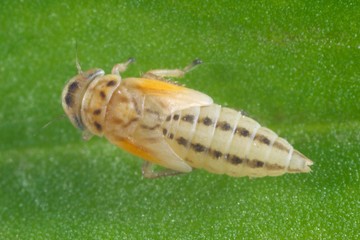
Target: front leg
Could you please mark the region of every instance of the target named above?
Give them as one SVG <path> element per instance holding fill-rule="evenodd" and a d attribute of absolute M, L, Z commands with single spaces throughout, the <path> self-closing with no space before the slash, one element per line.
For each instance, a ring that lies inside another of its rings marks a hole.
<path fill-rule="evenodd" d="M 143 78 L 147 78 L 161 80 L 166 80 L 163 78 L 170 77 L 176 77 L 174 78 L 182 77 L 188 72 L 192 70 L 197 66 L 203 62 L 199 59 L 195 59 L 194 61 L 183 69 L 159 69 L 151 70 L 142 75 Z"/>
<path fill-rule="evenodd" d="M 127 68 L 129 64 L 135 62 L 135 59 L 133 58 L 129 58 L 126 62 L 122 63 L 119 63 L 115 65 L 112 69 L 112 74 L 118 75 L 123 72 L 126 71 Z"/>

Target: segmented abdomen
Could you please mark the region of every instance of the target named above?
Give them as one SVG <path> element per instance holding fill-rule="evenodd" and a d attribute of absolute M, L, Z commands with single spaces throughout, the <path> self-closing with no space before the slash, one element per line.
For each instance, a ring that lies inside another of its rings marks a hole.
<path fill-rule="evenodd" d="M 310 172 L 308 165 L 311 161 L 294 149 L 285 139 L 281 138 L 270 129 L 260 126 L 260 124 L 250 118 L 245 116 L 240 112 L 214 104 L 206 107 L 194 107 L 179 111 L 174 113 L 166 119 L 162 126 L 163 133 L 173 150 L 190 165 L 195 168 L 203 168 L 210 172 L 240 177 L 245 176 L 259 177 L 264 176 L 275 176 L 283 174 L 287 172 Z"/>

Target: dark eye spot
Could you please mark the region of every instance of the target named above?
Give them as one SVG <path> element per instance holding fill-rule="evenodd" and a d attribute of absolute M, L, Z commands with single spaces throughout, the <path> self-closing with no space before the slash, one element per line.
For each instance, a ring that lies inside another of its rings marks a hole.
<path fill-rule="evenodd" d="M 71 83 L 68 87 L 68 92 L 72 93 L 76 91 L 79 87 L 79 86 L 78 82 L 75 82 Z"/>
<path fill-rule="evenodd" d="M 73 101 L 73 97 L 71 93 L 69 92 L 68 92 L 65 97 L 65 103 L 66 103 L 68 107 L 72 107 L 74 102 Z"/>

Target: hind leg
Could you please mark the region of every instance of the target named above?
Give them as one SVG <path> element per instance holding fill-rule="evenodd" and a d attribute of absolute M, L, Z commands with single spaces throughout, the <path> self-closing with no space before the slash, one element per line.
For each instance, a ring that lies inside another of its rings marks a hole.
<path fill-rule="evenodd" d="M 182 69 L 159 69 L 151 70 L 142 75 L 143 78 L 148 78 L 152 79 L 165 80 L 164 78 L 169 77 L 176 77 L 174 78 L 182 77 L 188 72 L 192 70 L 197 66 L 203 62 L 199 59 L 195 59 L 193 62 L 184 68 Z"/>

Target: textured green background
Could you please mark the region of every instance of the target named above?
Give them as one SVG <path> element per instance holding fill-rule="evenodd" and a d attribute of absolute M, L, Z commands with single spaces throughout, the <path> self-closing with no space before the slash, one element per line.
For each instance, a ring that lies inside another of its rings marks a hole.
<path fill-rule="evenodd" d="M 114 238 L 165 239 L 254 238 L 271 239 L 286 238 L 299 239 L 310 238 L 355 239 L 360 237 L 360 64 L 360 12 L 359 1 L 214 1 L 105 1 L 88 1 L 79 5 L 71 1 L 17 1 L 3 0 L 0 11 L 0 239 L 7 239 L 103 239 Z M 205 63 L 180 81 L 188 86 L 209 94 L 218 103 L 247 111 L 250 116 L 284 136 L 298 149 L 314 161 L 313 173 L 260 179 L 236 178 L 212 174 L 199 170 L 183 176 L 153 180 L 143 179 L 140 172 L 141 161 L 98 138 L 85 142 L 67 120 L 56 121 L 43 130 L 41 126 L 62 113 L 60 95 L 66 80 L 76 74 L 75 61 L 75 39 L 83 69 L 101 67 L 108 72 L 114 64 L 132 56 L 138 60 L 124 75 L 134 77 L 149 69 L 183 67 L 196 57 L 202 58 Z"/>

